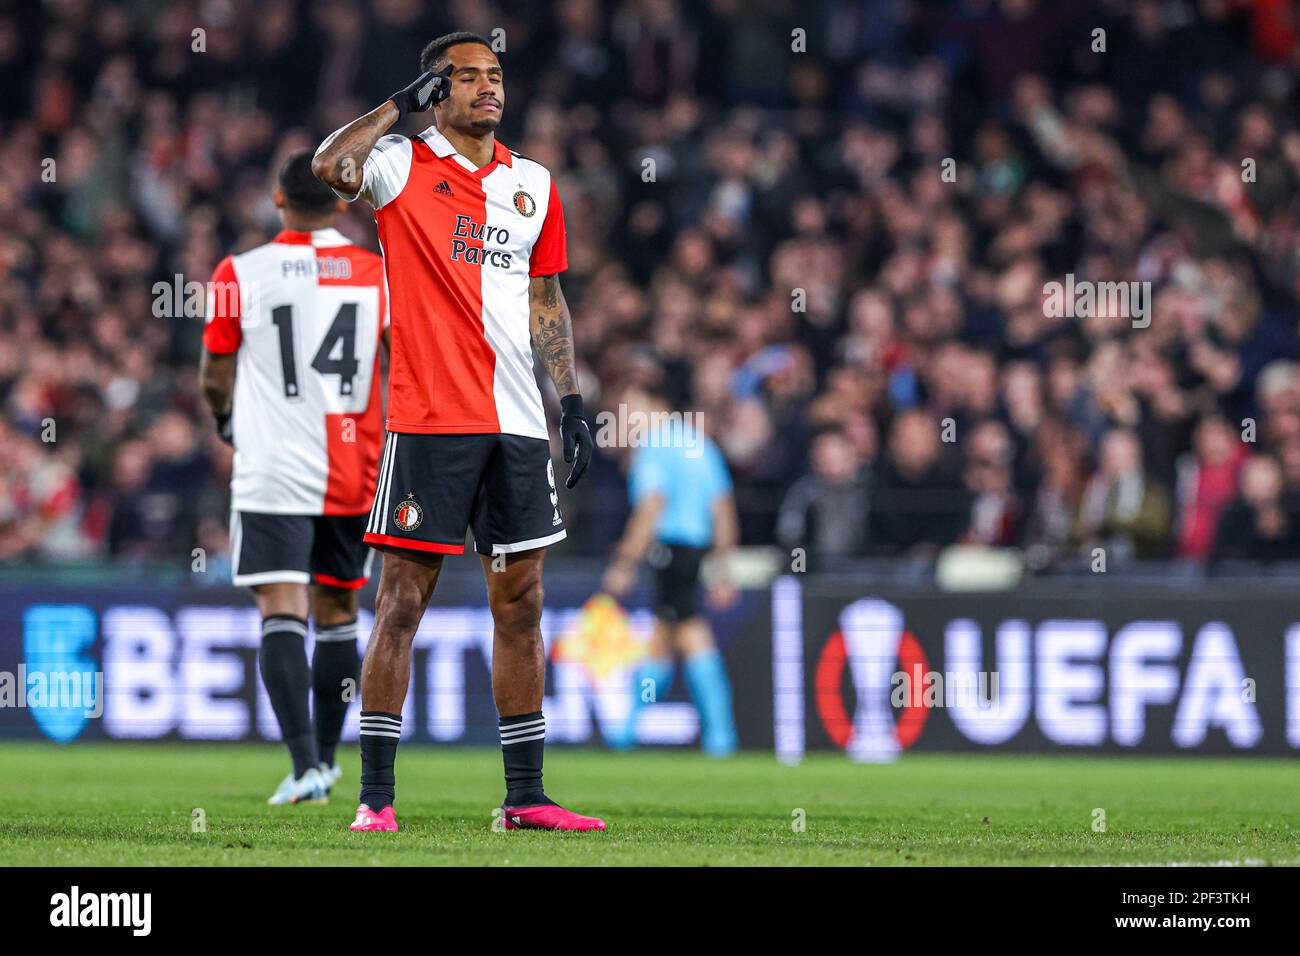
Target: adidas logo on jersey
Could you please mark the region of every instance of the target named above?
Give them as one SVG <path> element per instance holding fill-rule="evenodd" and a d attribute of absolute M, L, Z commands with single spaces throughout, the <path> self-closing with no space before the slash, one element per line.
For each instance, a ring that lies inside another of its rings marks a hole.
<path fill-rule="evenodd" d="M 436 194 L 453 197 L 454 193 L 446 180 L 442 180 L 433 190 Z"/>

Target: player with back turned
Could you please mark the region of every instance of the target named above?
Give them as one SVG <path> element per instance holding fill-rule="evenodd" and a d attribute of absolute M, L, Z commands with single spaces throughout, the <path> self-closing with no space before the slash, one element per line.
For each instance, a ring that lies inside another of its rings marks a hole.
<path fill-rule="evenodd" d="M 506 100 L 502 66 L 485 38 L 459 32 L 435 39 L 421 54 L 422 76 L 374 110 L 332 134 L 318 149 L 312 170 L 344 199 L 364 198 L 374 209 L 392 301 L 392 340 L 387 433 L 366 541 L 385 554 L 376 601 L 375 624 L 363 663 L 361 724 L 362 788 L 353 830 L 396 830 L 394 768 L 415 633 L 435 587 L 444 555 L 462 553 L 469 528 L 483 564 L 494 627 L 492 679 L 506 779 L 502 818 L 507 828 L 603 830 L 604 821 L 570 812 L 550 801 L 542 786 L 544 649 L 541 637 L 542 569 L 547 546 L 565 538 L 549 451 L 549 433 L 532 365 L 535 349 L 561 396 L 561 429 L 571 488 L 586 469 L 594 445 L 581 408 L 570 316 L 558 281 L 568 262 L 559 192 L 548 169 L 502 145 L 495 136 Z M 416 136 L 384 135 L 410 113 L 432 110 L 433 124 Z"/>
<path fill-rule="evenodd" d="M 200 381 L 223 438 L 234 445 L 231 533 L 235 584 L 251 587 L 263 622 L 258 665 L 294 767 L 268 802 L 286 804 L 323 800 L 341 773 L 334 755 L 357 674 L 357 592 L 367 581 L 373 556 L 362 539 L 376 478 L 382 431 L 378 354 L 389 311 L 381 258 L 353 244 L 332 226 L 344 205 L 312 175 L 309 152 L 293 154 L 281 169 L 275 200 L 284 228 L 270 243 L 221 260 L 210 284 Z M 305 650 L 308 611 L 315 622 L 315 647 L 310 667 Z M 314 690 L 314 727 L 309 703 Z"/>

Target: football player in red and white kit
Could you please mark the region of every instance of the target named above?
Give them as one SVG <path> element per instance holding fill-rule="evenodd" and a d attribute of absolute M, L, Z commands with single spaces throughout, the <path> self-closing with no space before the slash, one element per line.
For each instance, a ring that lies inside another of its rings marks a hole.
<path fill-rule="evenodd" d="M 357 592 L 368 579 L 373 553 L 362 540 L 374 491 L 383 429 L 377 353 L 388 323 L 387 291 L 381 257 L 354 245 L 332 226 L 344 204 L 312 174 L 310 152 L 292 155 L 281 170 L 275 200 L 284 229 L 269 243 L 220 261 L 210 284 L 201 371 L 202 388 L 224 439 L 234 445 L 231 529 L 234 583 L 251 587 L 263 622 L 258 664 L 294 768 L 268 802 L 277 804 L 324 800 L 340 772 L 334 755 L 357 674 Z M 309 668 L 305 649 L 309 609 L 315 625 L 315 651 Z M 314 691 L 315 726 L 308 709 Z"/>
<path fill-rule="evenodd" d="M 550 801 L 542 787 L 544 652 L 540 629 L 544 549 L 565 536 L 550 458 L 547 425 L 533 370 L 535 348 L 561 396 L 561 432 L 571 488 L 586 468 L 594 445 L 581 409 L 570 317 L 557 277 L 568 267 L 564 221 L 558 192 L 549 170 L 495 140 L 505 101 L 502 66 L 485 38 L 459 32 L 434 40 L 421 54 L 421 77 L 374 110 L 331 135 L 318 149 L 312 169 L 342 197 L 364 199 L 374 208 L 392 300 L 392 344 L 386 444 L 366 540 L 385 555 L 376 603 L 376 620 L 363 665 L 361 730 L 362 784 L 354 830 L 396 830 L 394 766 L 414 635 L 437 581 L 444 554 L 461 554 L 470 528 L 483 565 L 494 623 L 493 678 L 506 780 L 502 817 L 506 828 L 602 830 L 605 822 L 569 812 Z M 384 134 L 409 113 L 433 109 L 433 124 L 415 137 Z"/>

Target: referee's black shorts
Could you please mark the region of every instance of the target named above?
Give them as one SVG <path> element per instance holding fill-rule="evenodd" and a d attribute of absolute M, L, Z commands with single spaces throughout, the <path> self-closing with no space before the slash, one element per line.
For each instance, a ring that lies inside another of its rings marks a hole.
<path fill-rule="evenodd" d="M 699 614 L 698 597 L 701 565 L 706 549 L 679 545 L 657 543 L 651 550 L 648 562 L 653 570 L 655 583 L 654 613 L 659 619 L 669 623 L 679 623 Z"/>

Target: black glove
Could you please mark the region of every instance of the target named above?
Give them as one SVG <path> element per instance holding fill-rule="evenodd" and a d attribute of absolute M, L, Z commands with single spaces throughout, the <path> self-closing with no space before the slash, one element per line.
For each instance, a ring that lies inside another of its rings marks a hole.
<path fill-rule="evenodd" d="M 426 111 L 434 105 L 446 99 L 450 92 L 450 76 L 454 66 L 450 64 L 437 73 L 425 72 L 407 87 L 389 97 L 399 109 L 399 121 L 409 113 Z"/>
<path fill-rule="evenodd" d="M 585 472 L 590 462 L 594 447 L 594 442 L 587 422 L 583 416 L 583 402 L 581 394 L 571 394 L 560 399 L 561 410 L 560 431 L 566 463 L 573 463 L 573 467 L 566 481 L 566 488 L 572 489 Z"/>
<path fill-rule="evenodd" d="M 217 432 L 222 441 L 233 447 L 233 438 L 232 413 L 229 411 L 225 413 L 215 413 Z"/>

